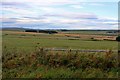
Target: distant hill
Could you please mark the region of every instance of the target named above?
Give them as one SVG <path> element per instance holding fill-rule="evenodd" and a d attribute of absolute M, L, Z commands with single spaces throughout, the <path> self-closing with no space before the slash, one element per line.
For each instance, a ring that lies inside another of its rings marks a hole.
<path fill-rule="evenodd" d="M 15 31 L 23 31 L 27 29 L 28 28 L 19 28 L 9 27 L 11 28 L 7 27 L 6 28 L 2 28 L 2 30 L 6 30 Z"/>
<path fill-rule="evenodd" d="M 106 31 L 107 33 L 117 33 L 120 32 L 119 30 L 87 30 L 85 29 L 85 30 L 80 30 L 80 29 L 76 30 L 73 29 L 73 30 L 70 30 L 70 29 L 31 29 L 31 28 L 16 28 L 16 27 L 6 27 L 6 28 L 2 28 L 2 30 L 10 30 L 10 31 L 24 31 L 27 32 L 28 30 L 35 30 L 34 32 L 36 32 L 36 30 L 39 30 L 39 32 L 47 32 L 47 31 L 49 32 L 49 31 L 52 31 L 56 33 L 56 32 L 68 32 L 68 31 Z M 56 31 L 56 32 L 55 32 Z"/>

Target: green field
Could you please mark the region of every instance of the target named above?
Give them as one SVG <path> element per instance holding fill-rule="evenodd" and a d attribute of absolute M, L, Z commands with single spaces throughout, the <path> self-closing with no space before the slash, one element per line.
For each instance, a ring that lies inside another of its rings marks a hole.
<path fill-rule="evenodd" d="M 66 48 L 71 49 L 69 48 L 74 49 L 107 49 L 105 50 L 110 49 L 114 50 L 118 48 L 118 44 L 117 41 L 104 41 L 106 40 L 100 41 L 93 41 L 89 39 L 77 39 L 69 38 L 65 36 L 56 35 L 52 34 L 53 35 L 47 34 L 33 34 L 35 35 L 31 34 L 11 34 L 7 32 L 3 32 L 3 46 L 12 47 L 10 48 L 14 47 L 13 48 L 15 47 L 19 49 L 29 50 L 33 50 L 35 46 L 43 47 L 48 48 Z"/>
<path fill-rule="evenodd" d="M 119 35 L 117 33 L 105 34 L 109 31 L 105 30 L 107 31 L 103 31 L 97 30 L 99 31 L 95 30 L 78 30 L 74 31 L 76 30 L 73 30 L 69 31 L 63 31 L 63 33 L 76 34 L 85 34 L 92 35 L 90 34 L 95 35 L 101 35 L 105 36 L 110 35 Z"/>
<path fill-rule="evenodd" d="M 3 65 L 2 64 L 3 72 L 3 78 L 117 78 L 118 76 L 118 61 L 117 56 L 118 56 L 116 52 L 112 52 L 111 50 L 117 50 L 118 48 L 118 42 L 116 41 L 102 40 L 94 40 L 90 38 L 84 38 L 86 39 L 71 37 L 67 37 L 63 35 L 40 33 L 42 34 L 36 33 L 29 33 L 23 32 L 21 33 L 17 31 L 3 31 L 2 34 L 2 55 L 3 55 L 2 59 Z M 79 52 L 63 51 L 47 51 L 43 50 L 46 48 L 54 48 L 73 49 L 83 49 L 106 50 L 110 50 L 107 52 L 85 53 Z M 93 34 L 88 34 L 91 35 Z"/>

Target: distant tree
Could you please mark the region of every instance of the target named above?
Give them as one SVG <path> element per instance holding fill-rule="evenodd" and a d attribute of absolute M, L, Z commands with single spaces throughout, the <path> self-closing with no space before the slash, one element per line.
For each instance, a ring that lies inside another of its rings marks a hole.
<path fill-rule="evenodd" d="M 117 36 L 116 39 L 116 41 L 120 42 L 120 36 Z"/>
<path fill-rule="evenodd" d="M 31 29 L 27 30 L 24 31 L 26 32 L 37 32 L 37 30 Z"/>

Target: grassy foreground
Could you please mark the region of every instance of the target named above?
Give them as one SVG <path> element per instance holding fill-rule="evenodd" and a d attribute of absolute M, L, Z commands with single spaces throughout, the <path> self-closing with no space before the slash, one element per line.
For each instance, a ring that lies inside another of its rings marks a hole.
<path fill-rule="evenodd" d="M 30 54 L 26 54 L 21 51 L 15 50 L 10 50 L 6 47 L 4 47 L 3 50 L 3 55 L 2 59 L 3 65 L 2 63 L 3 73 L 3 78 L 117 78 L 118 76 L 118 66 L 117 53 L 112 53 L 114 52 L 110 51 L 103 53 L 87 53 L 73 52 L 69 51 L 69 50 L 65 52 L 45 51 L 44 48 L 41 48 L 37 47 L 35 51 L 36 52 L 31 52 Z"/>
<path fill-rule="evenodd" d="M 89 38 L 90 37 L 84 39 L 81 37 L 79 38 L 74 36 L 70 36 L 68 37 L 62 34 L 43 34 L 29 33 L 13 31 L 3 31 L 2 36 L 2 72 L 2 77 L 5 78 L 117 78 L 118 76 L 118 57 L 117 53 L 110 51 L 113 50 L 117 50 L 118 48 L 118 42 L 114 41 L 104 40 L 96 40 Z M 100 49 L 106 50 L 110 50 L 107 52 L 101 52 L 92 53 L 94 52 L 83 53 L 81 52 L 68 50 L 64 51 L 47 51 L 43 50 L 46 48 L 54 48 L 73 49 L 92 49 L 97 50 L 95 49 L 102 50 Z M 91 38 L 92 37 L 94 36 L 90 34 Z M 88 34 L 87 31 L 86 34 Z"/>

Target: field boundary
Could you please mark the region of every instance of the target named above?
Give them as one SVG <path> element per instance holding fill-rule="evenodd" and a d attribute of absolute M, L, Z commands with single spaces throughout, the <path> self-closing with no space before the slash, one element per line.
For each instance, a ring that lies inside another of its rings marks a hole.
<path fill-rule="evenodd" d="M 118 50 L 93 50 L 89 49 L 91 50 L 87 49 L 83 50 L 85 49 L 69 49 L 57 48 L 46 48 L 43 50 L 48 51 L 71 51 L 84 52 L 107 52 L 111 51 L 114 52 L 118 52 Z"/>

